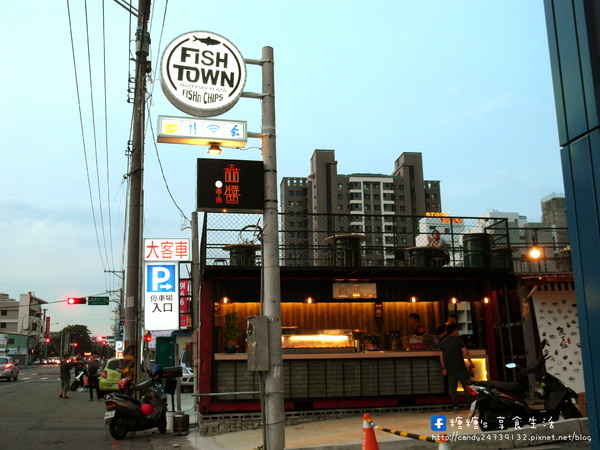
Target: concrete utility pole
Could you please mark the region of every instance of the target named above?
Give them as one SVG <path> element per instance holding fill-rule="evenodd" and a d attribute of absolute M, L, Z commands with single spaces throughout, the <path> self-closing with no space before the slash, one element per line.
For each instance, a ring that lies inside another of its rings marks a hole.
<path fill-rule="evenodd" d="M 128 365 L 136 378 L 139 356 L 139 344 L 141 332 L 138 321 L 140 309 L 141 285 L 140 281 L 141 269 L 141 244 L 143 225 L 143 161 L 144 153 L 146 76 L 149 71 L 147 58 L 149 54 L 150 36 L 148 32 L 148 26 L 151 0 L 139 0 L 138 7 L 138 21 L 136 33 L 136 66 L 133 123 L 132 150 L 129 175 L 130 186 L 129 198 L 128 241 L 127 256 L 125 320 L 124 339 L 126 352 L 132 352 L 133 359 Z"/>
<path fill-rule="evenodd" d="M 265 204 L 263 214 L 264 229 L 263 244 L 263 272 L 264 280 L 262 306 L 264 315 L 268 318 L 269 360 L 269 369 L 266 374 L 265 387 L 266 446 L 267 450 L 279 450 L 285 448 L 285 422 L 283 368 L 281 342 L 281 324 L 280 315 L 281 303 L 278 228 L 278 201 L 276 151 L 275 100 L 273 47 L 262 47 L 262 147 L 265 188 Z"/>

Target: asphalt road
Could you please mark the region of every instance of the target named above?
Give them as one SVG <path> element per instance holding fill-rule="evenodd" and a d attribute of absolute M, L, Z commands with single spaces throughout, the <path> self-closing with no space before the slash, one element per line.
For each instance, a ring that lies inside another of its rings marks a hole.
<path fill-rule="evenodd" d="M 59 398 L 60 383 L 58 366 L 34 366 L 21 368 L 18 382 L 0 380 L 0 448 L 7 450 L 33 450 L 48 449 L 79 450 L 122 449 L 159 450 L 176 448 L 185 450 L 193 448 L 186 441 L 168 432 L 162 435 L 155 429 L 129 434 L 125 440 L 115 442 L 104 423 L 105 402 L 89 401 L 89 391 L 71 392 L 71 399 Z"/>

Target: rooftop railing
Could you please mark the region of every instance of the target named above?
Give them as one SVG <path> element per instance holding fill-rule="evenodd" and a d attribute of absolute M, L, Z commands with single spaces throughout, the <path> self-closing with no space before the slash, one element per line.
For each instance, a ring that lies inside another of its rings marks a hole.
<path fill-rule="evenodd" d="M 568 232 L 563 228 L 512 228 L 504 218 L 471 217 L 341 214 L 311 214 L 287 213 L 279 215 L 279 259 L 281 267 L 327 267 L 350 268 L 366 267 L 379 268 L 391 267 L 443 269 L 453 267 L 476 268 L 502 268 L 520 273 L 571 272 Z M 203 264 L 207 265 L 258 266 L 261 260 L 261 241 L 264 234 L 273 231 L 261 228 L 262 216 L 258 214 L 232 214 L 208 213 L 205 217 L 202 245 Z M 431 243 L 434 231 L 438 231 L 442 244 L 437 248 Z M 540 258 L 534 259 L 528 253 L 534 246 L 541 250 Z"/>

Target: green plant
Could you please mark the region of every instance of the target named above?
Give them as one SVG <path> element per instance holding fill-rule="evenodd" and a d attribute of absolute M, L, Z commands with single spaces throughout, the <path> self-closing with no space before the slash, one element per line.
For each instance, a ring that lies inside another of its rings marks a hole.
<path fill-rule="evenodd" d="M 237 344 L 238 337 L 239 335 L 238 314 L 237 312 L 233 312 L 225 314 L 225 319 L 223 331 L 224 337 L 226 343 L 232 343 Z"/>

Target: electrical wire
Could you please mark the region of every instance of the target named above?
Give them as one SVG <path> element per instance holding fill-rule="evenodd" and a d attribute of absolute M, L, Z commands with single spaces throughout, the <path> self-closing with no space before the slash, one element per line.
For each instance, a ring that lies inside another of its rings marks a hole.
<path fill-rule="evenodd" d="M 76 90 L 81 132 L 82 144 L 83 149 L 89 197 L 91 205 L 93 222 L 99 253 L 102 254 L 95 211 L 90 176 L 90 170 L 88 162 L 88 158 L 83 118 L 80 89 L 79 85 L 74 42 L 72 21 L 69 0 L 67 0 L 67 7 L 69 26 L 71 44 Z"/>

